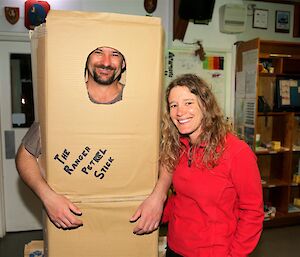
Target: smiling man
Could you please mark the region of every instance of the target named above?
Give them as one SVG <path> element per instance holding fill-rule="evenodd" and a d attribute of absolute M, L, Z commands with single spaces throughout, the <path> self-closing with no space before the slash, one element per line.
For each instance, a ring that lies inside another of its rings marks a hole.
<path fill-rule="evenodd" d="M 126 69 L 126 64 L 124 56 L 117 50 L 113 48 L 109 47 L 99 47 L 94 50 L 88 55 L 85 68 L 85 72 L 86 84 L 89 97 L 92 102 L 100 104 L 112 104 L 122 100 L 123 90 L 125 85 L 120 82 L 122 74 Z"/>

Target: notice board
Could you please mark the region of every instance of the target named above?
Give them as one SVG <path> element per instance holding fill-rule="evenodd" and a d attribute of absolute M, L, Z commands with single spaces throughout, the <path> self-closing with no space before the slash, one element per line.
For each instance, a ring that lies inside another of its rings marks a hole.
<path fill-rule="evenodd" d="M 227 50 L 205 50 L 205 60 L 201 62 L 199 56 L 195 56 L 195 49 L 177 48 L 169 49 L 166 54 L 165 71 L 165 86 L 167 87 L 169 83 L 179 75 L 187 73 L 192 73 L 198 75 L 208 83 L 212 91 L 216 97 L 219 105 L 227 117 L 232 117 L 231 112 L 232 107 L 231 104 L 231 76 L 230 72 L 231 58 L 231 53 Z"/>

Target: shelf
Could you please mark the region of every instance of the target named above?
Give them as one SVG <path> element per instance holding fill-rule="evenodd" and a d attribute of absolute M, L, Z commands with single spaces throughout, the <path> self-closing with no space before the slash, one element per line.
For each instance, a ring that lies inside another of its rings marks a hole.
<path fill-rule="evenodd" d="M 300 152 L 300 146 L 296 145 L 294 145 L 292 151 L 295 152 Z"/>
<path fill-rule="evenodd" d="M 300 224 L 300 214 L 299 212 L 293 213 L 286 213 L 276 212 L 276 216 L 275 217 L 270 219 L 271 220 L 265 220 L 264 223 L 264 228 L 269 227 L 284 226 L 294 224 Z"/>
<path fill-rule="evenodd" d="M 259 55 L 259 59 L 266 59 L 270 58 L 270 54 L 268 53 L 260 53 Z"/>
<path fill-rule="evenodd" d="M 300 184 L 298 183 L 293 182 L 289 185 L 292 187 L 296 187 L 300 186 Z"/>
<path fill-rule="evenodd" d="M 299 206 L 297 206 L 293 204 L 289 204 L 288 209 L 288 213 L 290 214 L 295 213 L 300 214 L 300 210 Z"/>
<path fill-rule="evenodd" d="M 258 116 L 281 116 L 288 115 L 292 112 L 265 112 L 267 113 L 262 112 L 258 112 L 257 115 Z"/>
<path fill-rule="evenodd" d="M 258 38 L 241 43 L 237 46 L 236 59 L 236 72 L 241 72 L 247 69 L 243 56 L 250 51 L 256 50 L 258 54 L 257 68 L 255 71 L 257 80 L 253 80 L 249 81 L 257 102 L 252 105 L 247 105 L 247 112 L 243 112 L 244 104 L 254 100 L 246 95 L 245 101 L 236 101 L 235 106 L 237 113 L 235 120 L 235 127 L 247 141 L 254 151 L 262 180 L 263 196 L 265 206 L 272 206 L 276 208 L 276 216 L 268 221 L 264 221 L 264 226 L 268 226 L 272 227 L 292 224 L 296 222 L 300 224 L 300 211 L 293 213 L 288 213 L 289 205 L 292 199 L 300 198 L 300 183 L 294 183 L 291 181 L 300 182 L 294 179 L 293 175 L 298 169 L 300 154 L 299 138 L 300 136 L 300 114 L 298 109 L 292 109 L 285 111 L 272 111 L 276 109 L 278 100 L 275 93 L 277 82 L 279 78 L 290 79 L 300 79 L 300 43 L 261 40 Z M 253 127 L 248 128 L 246 122 L 250 117 L 254 119 Z M 279 150 L 274 150 L 270 147 L 276 147 L 279 141 L 281 147 Z M 259 142 L 263 147 L 256 147 L 256 137 Z M 259 107 L 257 101 L 263 97 L 264 101 L 260 101 Z M 260 111 L 267 110 L 272 110 L 268 112 L 257 112 L 259 108 Z"/>
<path fill-rule="evenodd" d="M 260 72 L 259 75 L 261 77 L 267 77 L 276 78 L 278 76 L 290 76 L 292 79 L 292 77 L 296 77 L 300 76 L 300 73 L 292 73 L 294 74 L 287 73 L 283 73 L 273 72 L 275 73 Z"/>
<path fill-rule="evenodd" d="M 298 54 L 284 54 L 276 53 L 278 54 L 274 53 L 260 53 L 259 55 L 259 59 L 275 59 L 273 60 L 280 59 L 287 59 L 300 60 L 300 55 Z"/>
<path fill-rule="evenodd" d="M 290 150 L 289 148 L 285 147 L 281 147 L 281 149 L 279 150 L 270 150 L 266 148 L 261 150 L 255 150 L 255 154 L 262 155 L 267 155 L 278 154 L 286 152 L 289 152 Z"/>
<path fill-rule="evenodd" d="M 286 216 L 284 213 L 280 212 L 277 210 L 276 211 L 275 216 L 273 216 L 265 217 L 264 222 L 265 223 L 272 223 L 270 222 L 275 221 L 282 218 Z"/>
<path fill-rule="evenodd" d="M 264 188 L 272 188 L 279 187 L 288 186 L 289 184 L 285 181 L 277 179 L 271 179 L 267 181 L 263 180 L 261 180 L 265 182 L 262 182 L 263 189 Z"/>
<path fill-rule="evenodd" d="M 275 77 L 278 75 L 275 73 L 265 73 L 261 72 L 260 71 L 259 76 L 264 77 Z"/>

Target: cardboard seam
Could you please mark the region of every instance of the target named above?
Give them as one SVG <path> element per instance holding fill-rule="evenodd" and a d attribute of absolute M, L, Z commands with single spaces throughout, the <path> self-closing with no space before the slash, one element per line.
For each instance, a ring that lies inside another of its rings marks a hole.
<path fill-rule="evenodd" d="M 138 201 L 142 201 L 146 199 L 149 195 L 137 195 L 135 196 L 117 197 L 102 197 L 104 198 L 98 197 L 89 198 L 77 197 L 73 197 L 75 196 L 69 198 L 75 203 L 98 203 L 117 202 L 125 202 Z"/>

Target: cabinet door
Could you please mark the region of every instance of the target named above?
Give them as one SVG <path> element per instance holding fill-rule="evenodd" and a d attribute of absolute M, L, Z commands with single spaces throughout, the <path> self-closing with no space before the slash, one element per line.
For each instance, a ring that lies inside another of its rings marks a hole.
<path fill-rule="evenodd" d="M 235 129 L 239 136 L 245 140 L 253 149 L 255 145 L 256 124 L 257 104 L 257 83 L 258 73 L 257 75 L 258 59 L 259 39 L 255 39 L 250 41 L 238 43 L 237 48 L 236 71 L 236 82 L 235 105 Z"/>
<path fill-rule="evenodd" d="M 244 52 L 257 49 L 258 51 L 259 47 L 259 42 L 260 42 L 259 38 L 258 38 L 245 42 L 241 42 L 237 44 L 236 67 L 236 72 L 239 72 L 243 70 L 243 54 Z"/>

